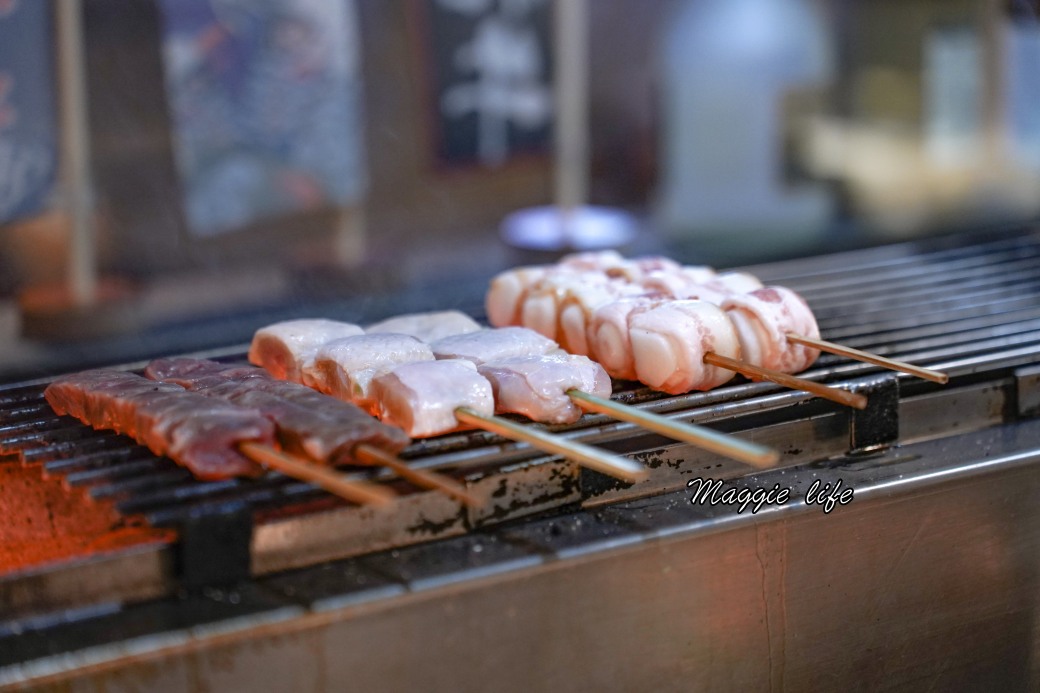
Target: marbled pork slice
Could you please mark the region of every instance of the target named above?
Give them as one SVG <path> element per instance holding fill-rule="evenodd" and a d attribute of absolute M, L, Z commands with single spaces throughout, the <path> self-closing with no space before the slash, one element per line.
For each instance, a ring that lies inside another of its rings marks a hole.
<path fill-rule="evenodd" d="M 262 369 L 250 366 L 237 366 L 206 360 L 183 358 L 168 358 L 151 361 L 145 372 L 150 378 L 178 385 L 199 393 L 256 409 L 275 423 L 280 441 L 287 450 L 304 455 L 316 461 L 332 465 L 353 464 L 356 445 L 365 444 L 395 453 L 407 446 L 409 439 L 401 429 L 379 422 L 353 404 L 319 393 L 305 386 L 273 378 Z"/>
<path fill-rule="evenodd" d="M 156 382 L 128 372 L 99 369 L 57 378 L 45 391 L 45 397 L 57 413 L 70 415 L 96 428 L 110 429 L 133 438 L 156 454 L 169 457 L 203 479 L 220 479 L 260 473 L 261 468 L 236 449 L 240 442 L 255 442 L 267 445 L 275 444 L 274 425 L 257 411 L 189 392 L 175 385 Z"/>

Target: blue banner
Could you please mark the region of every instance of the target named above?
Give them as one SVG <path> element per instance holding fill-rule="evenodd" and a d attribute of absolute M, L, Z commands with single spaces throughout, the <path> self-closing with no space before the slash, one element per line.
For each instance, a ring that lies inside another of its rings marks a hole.
<path fill-rule="evenodd" d="M 206 236 L 236 229 L 266 217 L 332 206 L 344 206 L 359 203 L 365 188 L 358 36 L 354 0 L 161 0 L 164 68 L 168 100 L 173 124 L 175 157 L 181 181 L 188 224 L 193 234 Z"/>
<path fill-rule="evenodd" d="M 57 137 L 50 4 L 41 0 L 0 0 L 0 223 L 41 212 L 47 205 L 55 182 L 57 164 Z"/>

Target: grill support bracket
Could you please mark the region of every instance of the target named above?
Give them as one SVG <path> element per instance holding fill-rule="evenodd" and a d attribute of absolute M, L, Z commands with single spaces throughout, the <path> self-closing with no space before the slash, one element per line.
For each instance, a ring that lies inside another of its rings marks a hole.
<path fill-rule="evenodd" d="M 865 452 L 885 448 L 897 442 L 899 438 L 899 378 L 895 373 L 885 374 L 866 382 L 861 381 L 856 391 L 868 397 L 867 407 L 862 410 L 850 410 L 850 452 Z"/>
<path fill-rule="evenodd" d="M 219 512 L 209 512 L 192 516 L 184 521 L 179 528 L 180 539 L 177 551 L 177 570 L 182 587 L 189 590 L 196 590 L 204 587 L 234 584 L 250 577 L 251 545 L 253 530 L 252 512 L 244 504 L 234 508 L 223 507 Z"/>

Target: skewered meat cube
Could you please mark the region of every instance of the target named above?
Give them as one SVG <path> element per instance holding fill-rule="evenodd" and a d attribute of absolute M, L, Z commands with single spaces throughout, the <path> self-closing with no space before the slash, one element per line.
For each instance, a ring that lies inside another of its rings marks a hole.
<path fill-rule="evenodd" d="M 611 380 L 602 367 L 585 357 L 566 354 L 546 354 L 514 357 L 486 363 L 478 367 L 479 372 L 488 379 L 493 388 L 497 411 L 501 413 L 518 413 L 537 421 L 548 423 L 571 423 L 578 420 L 583 412 L 566 393 L 571 389 L 605 398 L 611 395 Z"/>
<path fill-rule="evenodd" d="M 228 365 L 212 361 L 186 358 L 166 358 L 152 361 L 145 370 L 147 377 L 180 386 L 209 397 L 214 397 L 257 410 L 275 424 L 281 444 L 288 450 L 331 465 L 347 464 L 354 461 L 354 451 L 358 444 L 367 444 L 394 453 L 404 448 L 410 440 L 400 429 L 381 423 L 354 405 L 319 393 L 303 385 L 273 378 L 265 370 L 251 366 Z"/>
<path fill-rule="evenodd" d="M 623 298 L 604 305 L 594 311 L 588 326 L 588 341 L 591 354 L 605 369 L 614 378 L 633 380 L 637 378 L 632 350 L 629 325 L 630 316 L 662 304 L 662 300 L 644 296 Z"/>
<path fill-rule="evenodd" d="M 668 271 L 677 271 L 681 266 L 671 259 L 660 256 L 651 256 L 629 259 L 622 256 L 617 251 L 607 250 L 572 254 L 562 257 L 557 267 L 574 270 L 595 271 L 610 277 L 624 278 L 628 281 L 638 282 L 646 275 L 653 272 Z"/>
<path fill-rule="evenodd" d="M 448 337 L 438 340 L 430 345 L 437 359 L 465 359 L 477 365 L 487 362 L 519 356 L 546 354 L 560 350 L 557 343 L 532 330 L 521 327 L 504 327 Z"/>
<path fill-rule="evenodd" d="M 519 324 L 522 301 L 528 289 L 547 274 L 551 270 L 546 266 L 531 266 L 504 271 L 493 278 L 485 298 L 485 308 L 490 324 L 497 327 Z"/>
<path fill-rule="evenodd" d="M 807 369 L 819 356 L 818 350 L 795 343 L 787 339 L 786 334 L 791 333 L 819 339 L 820 333 L 812 311 L 801 297 L 791 290 L 781 287 L 767 287 L 744 294 L 734 294 L 726 298 L 720 306 L 726 311 L 739 336 L 742 347 L 743 358 L 753 364 L 787 373 L 795 373 Z"/>
<path fill-rule="evenodd" d="M 734 376 L 734 372 L 705 364 L 703 360 L 706 353 L 713 353 L 736 359 L 740 357 L 740 344 L 734 326 L 721 308 L 703 301 L 676 300 L 630 315 L 629 324 L 634 369 L 638 380 L 655 389 L 672 394 L 678 394 L 696 390 L 707 390 L 722 385 Z"/>
<path fill-rule="evenodd" d="M 418 361 L 434 361 L 434 353 L 427 344 L 413 337 L 403 334 L 381 333 L 360 335 L 331 341 L 319 349 L 314 359 L 314 374 L 311 378 L 317 390 L 374 410 L 370 389 L 373 378 L 402 364 Z"/>
<path fill-rule="evenodd" d="M 524 295 L 520 307 L 518 324 L 535 331 L 550 339 L 557 340 L 559 336 L 559 331 L 561 311 L 568 297 L 585 292 L 597 291 L 606 292 L 616 295 L 620 292 L 620 283 L 607 279 L 603 274 L 587 272 L 579 272 L 571 274 L 550 274 L 530 287 Z"/>
<path fill-rule="evenodd" d="M 390 372 L 380 375 L 373 380 L 371 388 L 372 397 L 377 402 L 381 418 L 386 422 L 401 428 L 412 437 L 425 437 L 449 432 L 460 428 L 454 412 L 458 407 L 467 407 L 483 415 L 493 415 L 494 401 L 491 384 L 477 372 L 476 366 L 470 361 L 454 359 L 450 360 L 424 361 L 401 365 Z"/>
<path fill-rule="evenodd" d="M 308 380 L 315 355 L 320 347 L 332 340 L 362 334 L 363 330 L 357 325 L 324 319 L 301 319 L 281 322 L 262 328 L 255 333 L 248 354 L 249 363 L 262 367 L 277 378 L 312 385 Z"/>
<path fill-rule="evenodd" d="M 426 342 L 431 342 L 446 336 L 477 331 L 483 329 L 481 325 L 460 311 L 450 310 L 434 312 L 407 314 L 390 318 L 364 328 L 367 334 L 382 333 L 405 334 Z"/>
<path fill-rule="evenodd" d="M 258 411 L 190 392 L 176 385 L 156 382 L 131 373 L 111 370 L 91 370 L 55 379 L 46 389 L 45 398 L 59 415 L 70 415 L 97 429 L 109 429 L 132 437 L 157 455 L 165 455 L 189 469 L 196 476 L 203 479 L 221 479 L 260 473 L 263 469 L 237 450 L 238 443 L 250 441 L 272 446 L 275 441 L 275 426 Z"/>

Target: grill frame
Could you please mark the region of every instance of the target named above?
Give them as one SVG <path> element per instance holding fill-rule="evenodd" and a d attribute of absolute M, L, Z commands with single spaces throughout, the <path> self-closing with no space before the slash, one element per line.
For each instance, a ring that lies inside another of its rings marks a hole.
<path fill-rule="evenodd" d="M 680 490 L 690 475 L 707 472 L 724 480 L 748 475 L 750 469 L 601 416 L 587 415 L 577 425 L 544 427 L 558 434 L 640 459 L 652 469 L 648 481 L 629 486 L 487 433 L 458 434 L 412 444 L 402 456 L 416 466 L 452 473 L 488 505 L 471 510 L 437 493 L 414 489 L 382 472 L 358 472 L 356 476 L 391 483 L 405 492 L 391 516 L 344 504 L 302 483 L 276 477 L 258 481 L 202 482 L 187 478 L 181 469 L 110 433 L 92 433 L 76 421 L 57 421 L 38 397 L 44 381 L 0 386 L 0 447 L 10 464 L 13 454 L 74 486 L 101 489 L 94 498 L 121 504 L 128 515 L 142 515 L 152 525 L 179 529 L 183 540 L 91 557 L 74 565 L 49 566 L 0 577 L 0 597 L 18 615 L 106 600 L 129 601 L 171 593 L 177 586 L 229 581 L 471 532 L 541 513 L 596 507 Z M 871 394 L 868 410 L 860 413 L 767 383 L 740 383 L 709 392 L 670 397 L 641 388 L 619 389 L 614 398 L 682 421 L 704 424 L 781 449 L 780 469 L 1003 424 L 1037 414 L 1036 376 L 1030 367 L 1040 359 L 1040 272 L 1029 272 L 1031 260 L 1040 258 L 1040 231 L 1026 229 L 992 240 L 948 238 L 747 268 L 768 283 L 783 283 L 805 295 L 817 314 L 824 337 L 852 337 L 849 344 L 949 371 L 951 382 L 943 387 L 826 355 L 803 376 Z M 903 313 L 881 324 L 874 320 L 882 304 L 903 310 L 952 304 L 966 342 L 943 343 L 941 314 L 913 328 Z M 829 299 L 858 296 L 853 288 L 884 277 L 903 277 L 885 286 L 906 289 L 905 301 L 870 298 L 855 303 L 859 309 L 851 319 L 849 306 Z M 183 539 L 186 526 L 201 526 L 198 536 L 222 536 L 221 527 L 241 525 L 244 513 L 252 520 L 251 532 L 232 532 L 234 545 L 204 543 L 198 548 Z M 966 271 L 969 284 L 983 272 L 1008 265 L 1016 271 L 973 285 L 973 294 L 947 297 Z M 107 455 L 124 456 L 123 465 L 108 465 L 122 480 L 99 486 Z M 234 346 L 206 354 L 226 360 L 242 359 L 244 347 Z M 71 589 L 69 576 L 80 574 L 102 590 Z M 58 433 L 72 437 L 48 449 L 33 444 Z M 216 556 L 232 557 L 216 570 L 196 569 Z M 162 502 L 172 496 L 210 499 L 194 504 Z M 177 486 L 154 488 L 157 471 Z M 1015 323 L 1000 319 L 1009 315 L 1024 317 Z M 126 572 L 131 553 L 136 569 Z M 119 500 L 126 489 L 136 494 Z"/>

